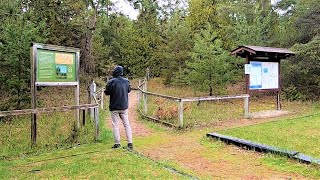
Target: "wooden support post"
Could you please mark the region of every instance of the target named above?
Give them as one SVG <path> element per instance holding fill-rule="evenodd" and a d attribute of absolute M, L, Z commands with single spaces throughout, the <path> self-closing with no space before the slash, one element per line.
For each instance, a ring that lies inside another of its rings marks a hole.
<path fill-rule="evenodd" d="M 75 101 L 76 105 L 79 105 L 80 103 L 80 87 L 79 82 L 75 89 Z M 79 130 L 80 126 L 80 110 L 78 109 L 76 109 L 76 119 L 77 127 Z"/>
<path fill-rule="evenodd" d="M 150 78 L 150 70 L 149 66 L 146 70 L 146 80 L 147 82 Z"/>
<path fill-rule="evenodd" d="M 97 141 L 99 138 L 99 107 L 97 107 L 95 108 L 94 109 L 95 113 L 94 114 L 95 130 L 95 140 Z"/>
<path fill-rule="evenodd" d="M 96 85 L 94 81 L 93 80 L 90 86 L 90 93 L 91 99 L 90 100 L 90 104 L 94 104 L 95 102 L 94 101 L 94 97 L 93 97 L 96 91 Z M 93 118 L 94 118 L 94 114 L 95 112 L 94 108 L 91 108 L 90 111 L 90 117 Z"/>
<path fill-rule="evenodd" d="M 105 91 L 101 90 L 101 99 L 99 100 L 101 100 L 100 104 L 101 102 L 100 107 L 103 111 L 104 107 L 104 92 Z"/>
<path fill-rule="evenodd" d="M 147 103 L 147 94 L 145 93 L 143 93 L 144 107 L 144 112 L 146 115 L 148 110 Z M 145 80 L 143 88 L 144 91 L 147 92 L 147 80 L 145 77 Z"/>
<path fill-rule="evenodd" d="M 82 124 L 84 127 L 86 122 L 84 121 L 86 121 L 85 118 L 86 114 L 85 113 L 85 109 L 83 109 L 82 112 Z"/>
<path fill-rule="evenodd" d="M 280 97 L 281 99 L 280 95 L 280 91 L 277 91 L 277 110 L 281 111 L 280 110 L 282 109 L 281 105 L 281 101 Z"/>
<path fill-rule="evenodd" d="M 31 55 L 31 108 L 34 109 L 36 108 L 36 90 L 35 80 L 36 74 L 36 70 L 35 66 L 36 64 L 37 48 L 34 46 L 30 48 L 31 52 L 30 57 Z M 37 137 L 37 115 L 38 114 L 35 113 L 31 114 L 31 142 L 32 146 L 36 145 Z"/>
<path fill-rule="evenodd" d="M 146 115 L 148 110 L 147 105 L 147 94 L 143 93 L 143 97 L 144 107 L 144 112 Z"/>
<path fill-rule="evenodd" d="M 282 110 L 281 101 L 281 96 L 280 98 L 281 92 L 281 71 L 280 58 L 278 61 L 278 84 L 277 99 L 277 110 Z"/>
<path fill-rule="evenodd" d="M 184 123 L 183 120 L 183 101 L 179 100 L 178 109 L 178 113 L 179 127 L 182 128 L 183 128 Z"/>
<path fill-rule="evenodd" d="M 250 117 L 249 112 L 249 97 L 245 97 L 244 100 L 244 108 L 245 118 L 249 118 Z"/>
<path fill-rule="evenodd" d="M 249 118 L 249 111 L 250 101 L 250 97 L 246 98 L 245 98 L 244 102 L 245 101 L 244 105 L 245 107 L 245 118 Z M 250 95 L 250 74 L 245 74 L 246 86 L 246 94 Z M 250 59 L 249 55 L 246 55 L 246 64 L 250 64 Z"/>
<path fill-rule="evenodd" d="M 141 94 L 142 94 L 140 90 L 139 89 L 141 85 L 141 79 L 139 79 L 138 86 L 138 104 L 140 104 L 141 98 Z"/>

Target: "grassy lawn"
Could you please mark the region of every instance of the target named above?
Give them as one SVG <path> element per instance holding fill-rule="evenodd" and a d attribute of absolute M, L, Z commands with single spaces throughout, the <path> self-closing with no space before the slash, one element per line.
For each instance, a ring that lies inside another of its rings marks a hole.
<path fill-rule="evenodd" d="M 319 158 L 320 158 L 320 149 L 319 145 L 320 143 L 320 114 L 317 114 L 304 117 L 282 120 L 275 122 L 271 122 L 247 127 L 231 129 L 230 130 L 222 131 L 221 133 L 228 135 L 261 143 L 268 145 L 275 146 L 282 148 L 294 150 Z"/>
<path fill-rule="evenodd" d="M 130 152 L 124 149 L 116 149 L 118 150 L 111 149 L 112 143 L 97 143 L 95 144 L 87 145 L 71 148 L 73 149 L 55 151 L 51 153 L 42 154 L 38 156 L 33 156 L 28 158 L 24 158 L 8 161 L 0 161 L 0 179 L 49 179 L 87 179 L 91 178 L 96 179 L 183 179 L 182 176 L 172 173 L 165 169 L 163 165 L 159 164 Z"/>

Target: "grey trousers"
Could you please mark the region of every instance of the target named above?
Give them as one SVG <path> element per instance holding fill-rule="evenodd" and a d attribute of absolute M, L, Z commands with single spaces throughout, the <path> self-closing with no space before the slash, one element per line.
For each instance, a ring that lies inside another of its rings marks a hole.
<path fill-rule="evenodd" d="M 113 132 L 114 140 L 115 144 L 120 144 L 120 135 L 118 123 L 119 122 L 119 118 L 121 119 L 124 126 L 127 139 L 128 144 L 129 143 L 132 143 L 132 132 L 130 124 L 128 118 L 128 111 L 127 109 L 125 110 L 119 110 L 111 111 L 111 115 L 112 123 Z"/>

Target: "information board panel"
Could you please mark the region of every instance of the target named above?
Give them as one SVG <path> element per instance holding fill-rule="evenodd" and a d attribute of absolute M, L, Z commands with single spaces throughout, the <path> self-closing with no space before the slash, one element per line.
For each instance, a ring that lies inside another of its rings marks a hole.
<path fill-rule="evenodd" d="M 36 68 L 36 82 L 75 82 L 77 81 L 76 74 L 76 53 L 66 52 L 62 52 L 58 51 L 41 49 L 37 49 Z"/>
<path fill-rule="evenodd" d="M 250 90 L 263 89 L 278 89 L 279 87 L 279 64 L 276 62 L 261 62 L 251 61 L 250 63 L 251 67 L 250 78 L 250 87 L 249 85 Z"/>

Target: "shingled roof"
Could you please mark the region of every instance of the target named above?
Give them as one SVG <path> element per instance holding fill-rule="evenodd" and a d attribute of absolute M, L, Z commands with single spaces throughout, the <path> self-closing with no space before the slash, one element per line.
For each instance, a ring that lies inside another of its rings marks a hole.
<path fill-rule="evenodd" d="M 287 57 L 295 55 L 295 53 L 287 49 L 283 48 L 266 47 L 256 46 L 242 45 L 244 46 L 240 46 L 236 49 L 232 51 L 231 52 L 232 55 L 236 55 L 245 58 L 246 56 L 247 55 L 259 57 L 273 57 L 283 59 Z"/>

